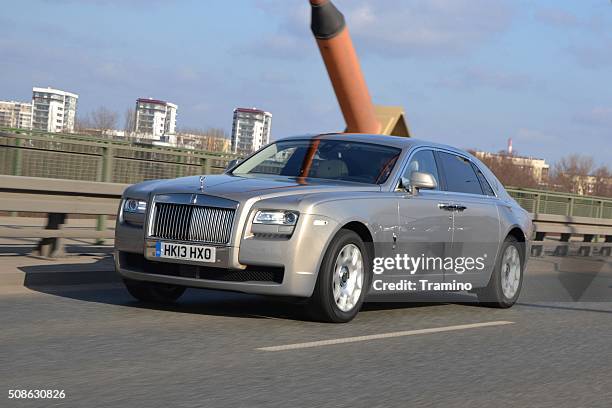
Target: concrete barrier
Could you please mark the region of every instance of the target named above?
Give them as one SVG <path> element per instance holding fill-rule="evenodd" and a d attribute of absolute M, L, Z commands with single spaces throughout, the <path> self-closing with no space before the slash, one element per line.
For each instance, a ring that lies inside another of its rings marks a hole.
<path fill-rule="evenodd" d="M 62 238 L 94 238 L 98 239 L 111 238 L 115 235 L 112 230 L 106 230 L 106 221 L 103 217 L 96 230 L 80 229 L 63 230 L 63 227 L 69 214 L 84 215 L 108 216 L 116 215 L 119 206 L 121 194 L 128 185 L 123 184 L 57 179 L 0 175 L 0 211 L 12 212 L 47 213 L 47 225 L 43 228 L 18 229 L 5 227 L 0 227 L 0 237 L 28 238 L 41 238 L 37 250 L 40 256 L 55 257 L 63 254 Z"/>
<path fill-rule="evenodd" d="M 122 193 L 129 184 L 124 184 L 30 177 L 0 175 L 0 211 L 42 213 L 48 214 L 46 228 L 19 229 L 0 227 L 0 237 L 19 238 L 41 238 L 38 248 L 39 255 L 53 257 L 63 254 L 62 238 L 87 238 L 104 239 L 113 237 L 113 231 L 106 229 L 106 222 L 99 223 L 97 229 L 62 229 L 69 214 L 82 214 L 102 216 L 116 215 Z M 612 219 L 533 213 L 536 234 L 534 238 L 531 255 L 536 256 L 543 255 L 544 239 L 551 234 L 561 234 L 561 238 L 553 252 L 559 256 L 567 256 L 570 252 L 569 243 L 572 237 L 580 235 L 583 240 L 577 252 L 581 256 L 588 256 L 595 253 L 605 256 L 612 251 Z M 603 242 L 593 242 L 597 236 L 603 237 Z"/>

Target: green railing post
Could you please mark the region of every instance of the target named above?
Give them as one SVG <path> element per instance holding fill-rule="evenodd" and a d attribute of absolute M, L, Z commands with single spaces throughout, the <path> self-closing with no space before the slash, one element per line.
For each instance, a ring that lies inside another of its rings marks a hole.
<path fill-rule="evenodd" d="M 15 154 L 13 163 L 13 167 L 12 171 L 13 175 L 18 176 L 22 175 L 22 148 L 21 150 L 22 139 L 18 138 L 16 138 L 14 143 L 15 147 Z"/>
<path fill-rule="evenodd" d="M 16 138 L 14 143 L 15 147 L 15 152 L 12 169 L 12 173 L 14 176 L 18 176 L 22 175 L 22 152 L 21 145 L 22 139 Z M 14 212 L 10 212 L 10 216 L 14 217 L 18 216 L 18 212 L 12 211 Z"/>
<path fill-rule="evenodd" d="M 104 182 L 112 182 L 113 156 L 114 151 L 112 147 L 108 146 L 101 147 L 103 152 L 98 170 L 98 177 L 99 181 Z M 97 222 L 96 227 L 97 231 L 105 231 L 107 226 L 107 215 L 99 215 L 97 218 Z M 96 240 L 96 245 L 104 245 L 104 239 L 100 238 Z"/>
<path fill-rule="evenodd" d="M 185 157 L 183 156 L 179 156 L 178 159 L 179 164 L 178 165 L 177 177 L 183 177 L 185 174 L 185 165 L 184 167 Z"/>
<path fill-rule="evenodd" d="M 212 168 L 212 166 L 211 159 L 208 157 L 201 159 L 201 163 L 203 174 L 207 175 L 211 174 Z"/>

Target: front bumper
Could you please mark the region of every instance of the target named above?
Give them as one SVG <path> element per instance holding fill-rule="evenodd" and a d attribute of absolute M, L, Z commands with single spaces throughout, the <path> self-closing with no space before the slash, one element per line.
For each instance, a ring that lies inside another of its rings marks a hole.
<path fill-rule="evenodd" d="M 121 251 L 115 251 L 115 264 L 116 270 L 122 277 L 130 279 L 178 285 L 188 287 L 224 290 L 254 294 L 301 297 L 309 297 L 312 293 L 316 279 L 316 274 L 301 274 L 287 273 L 284 267 L 264 266 L 248 266 L 243 269 L 219 268 L 182 263 L 170 262 L 156 262 L 148 260 L 141 254 L 126 253 Z"/>
<path fill-rule="evenodd" d="M 214 265 L 178 260 L 165 259 L 160 263 L 154 256 L 155 240 L 144 237 L 143 230 L 119 223 L 116 228 L 116 237 L 115 265 L 118 272 L 123 278 L 193 287 L 233 291 L 254 294 L 297 297 L 311 297 L 315 286 L 319 267 L 328 243 L 338 225 L 326 217 L 304 214 L 290 239 L 273 239 L 248 236 L 239 240 L 240 246 L 216 246 L 217 261 Z"/>

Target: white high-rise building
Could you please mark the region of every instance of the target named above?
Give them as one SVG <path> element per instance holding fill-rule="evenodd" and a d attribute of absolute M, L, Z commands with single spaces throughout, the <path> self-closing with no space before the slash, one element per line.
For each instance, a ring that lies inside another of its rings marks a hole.
<path fill-rule="evenodd" d="M 76 114 L 78 95 L 65 91 L 49 88 L 42 88 L 34 87 L 32 100 L 33 110 L 32 128 L 36 130 L 41 130 L 49 132 L 74 132 Z"/>
<path fill-rule="evenodd" d="M 32 103 L 9 101 L 0 101 L 0 127 L 16 128 L 23 129 L 32 129 Z"/>
<path fill-rule="evenodd" d="M 243 155 L 249 154 L 259 149 L 270 142 L 272 114 L 268 112 L 254 108 L 234 108 L 233 121 L 231 140 L 231 145 L 232 153 Z"/>
<path fill-rule="evenodd" d="M 175 138 L 177 109 L 177 105 L 169 102 L 147 98 L 140 98 L 136 100 L 135 119 L 135 132 L 138 137 L 155 141 L 170 142 Z"/>

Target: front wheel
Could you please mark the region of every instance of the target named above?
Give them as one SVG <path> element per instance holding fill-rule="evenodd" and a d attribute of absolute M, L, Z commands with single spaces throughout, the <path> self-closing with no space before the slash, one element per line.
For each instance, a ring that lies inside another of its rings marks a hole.
<path fill-rule="evenodd" d="M 508 236 L 504 242 L 500 253 L 500 257 L 497 261 L 489 283 L 487 287 L 477 290 L 479 302 L 485 306 L 500 308 L 507 308 L 512 306 L 519 297 L 523 279 L 523 252 L 520 244 L 513 236 Z"/>
<path fill-rule="evenodd" d="M 124 279 L 124 283 L 129 293 L 135 298 L 141 301 L 147 302 L 164 303 L 171 303 L 177 300 L 184 292 L 187 288 L 174 285 L 140 281 L 129 279 Z"/>
<path fill-rule="evenodd" d="M 326 252 L 318 276 L 313 295 L 309 302 L 308 308 L 316 319 L 328 322 L 342 323 L 352 320 L 360 310 L 370 281 L 369 267 L 370 261 L 364 242 L 355 232 L 348 230 L 342 230 L 334 237 Z"/>

